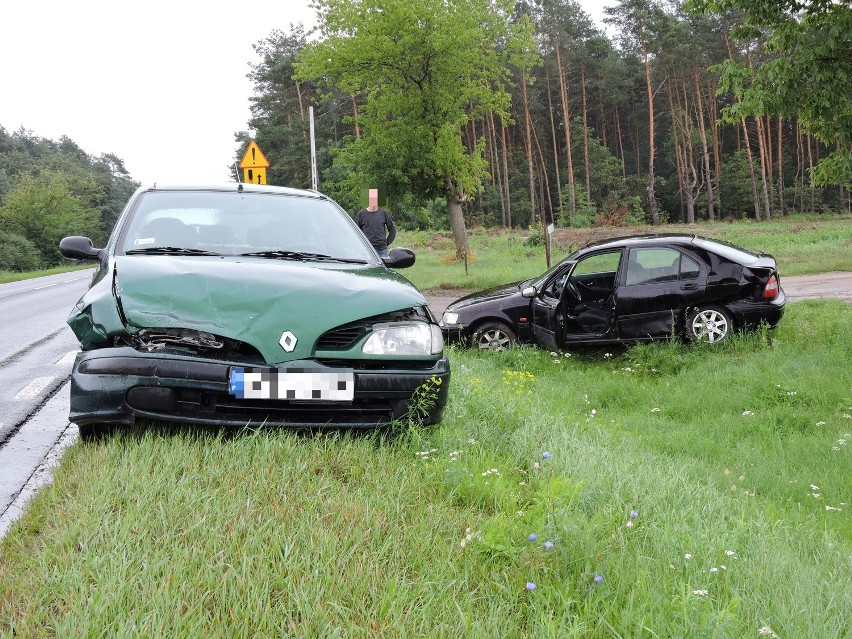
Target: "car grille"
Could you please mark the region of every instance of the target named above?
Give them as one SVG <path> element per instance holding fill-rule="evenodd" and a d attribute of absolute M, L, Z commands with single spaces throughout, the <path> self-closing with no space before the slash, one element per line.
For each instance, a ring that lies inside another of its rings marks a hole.
<path fill-rule="evenodd" d="M 349 348 L 358 340 L 370 330 L 371 325 L 363 322 L 359 322 L 338 327 L 328 331 L 321 336 L 317 341 L 316 346 L 316 350 L 344 350 Z"/>
<path fill-rule="evenodd" d="M 175 406 L 169 410 L 162 410 L 152 405 L 130 401 L 131 406 L 151 417 L 166 419 L 170 421 L 205 422 L 238 425 L 370 427 L 388 423 L 403 413 L 406 405 L 405 401 L 357 399 L 352 402 L 338 403 L 304 403 L 289 401 L 239 399 L 225 392 L 185 389 L 176 389 Z"/>

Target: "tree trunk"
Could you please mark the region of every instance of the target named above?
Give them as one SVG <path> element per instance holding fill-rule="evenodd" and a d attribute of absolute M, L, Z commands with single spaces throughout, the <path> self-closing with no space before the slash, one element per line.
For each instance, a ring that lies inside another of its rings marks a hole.
<path fill-rule="evenodd" d="M 750 170 L 755 217 L 756 221 L 760 221 L 761 219 L 760 204 L 757 187 L 749 138 L 745 116 L 741 117 L 743 133 Z"/>
<path fill-rule="evenodd" d="M 621 128 L 620 123 L 620 113 L 618 107 L 616 107 L 616 113 L 615 111 L 616 121 L 616 128 L 619 147 L 620 159 L 622 171 L 622 176 L 626 181 L 626 169 L 624 152 L 623 145 Z"/>
<path fill-rule="evenodd" d="M 544 185 L 542 185 L 540 179 L 540 185 L 541 219 L 546 251 L 546 262 L 548 270 L 551 266 L 551 249 L 548 232 L 548 219 L 544 207 L 544 197 L 541 196 L 541 190 L 545 189 L 551 221 L 553 220 L 553 208 L 551 198 L 549 181 L 546 164 L 542 150 L 535 129 L 532 130 L 542 169 Z"/>
<path fill-rule="evenodd" d="M 846 187 L 842 181 L 839 185 L 839 204 L 838 208 L 841 212 L 844 207 L 844 201 L 848 201 L 846 191 Z M 836 142 L 836 150 L 839 151 L 841 150 L 841 145 L 839 139 Z"/>
<path fill-rule="evenodd" d="M 361 135 L 360 133 L 359 118 L 359 114 L 356 100 L 354 95 L 352 95 L 353 115 L 354 118 L 355 132 L 356 139 L 360 139 Z"/>
<path fill-rule="evenodd" d="M 560 50 L 557 42 L 556 52 L 557 58 L 557 67 L 559 75 L 566 140 L 567 170 L 569 189 L 569 197 L 571 220 L 574 221 L 576 217 L 576 197 L 573 166 L 569 110 L 569 96 L 567 84 L 565 79 L 561 61 Z"/>
<path fill-rule="evenodd" d="M 654 112 L 652 83 L 651 82 L 651 64 L 649 58 L 649 53 L 646 45 L 643 45 L 643 54 L 646 80 L 649 114 L 649 142 L 648 181 L 647 191 L 649 202 L 649 208 L 653 225 L 659 225 L 660 221 L 655 192 L 654 161 L 655 155 Z"/>
<path fill-rule="evenodd" d="M 768 183 L 766 153 L 766 147 L 764 129 L 762 116 L 756 116 L 755 119 L 759 151 L 763 197 L 765 216 L 766 221 L 771 220 L 771 203 L 768 188 Z"/>
<path fill-rule="evenodd" d="M 722 194 L 723 169 L 721 152 L 720 131 L 718 108 L 718 101 L 715 96 L 715 92 L 710 92 L 708 96 L 713 134 L 713 150 L 714 162 L 715 190 L 717 194 L 717 199 L 715 203 L 720 219 L 722 215 L 721 210 L 722 204 L 721 200 Z"/>
<path fill-rule="evenodd" d="M 812 149 L 811 138 L 810 134 L 806 134 L 808 165 L 808 169 L 807 173 L 809 177 L 813 175 L 812 174 L 814 163 Z M 810 185 L 810 212 L 813 213 L 815 208 L 815 190 L 813 180 L 809 179 Z"/>
<path fill-rule="evenodd" d="M 763 127 L 765 135 L 767 166 L 766 170 L 767 176 L 767 180 L 772 211 L 777 211 L 777 203 L 775 189 L 773 148 L 771 124 L 771 116 L 766 115 Z"/>
<path fill-rule="evenodd" d="M 512 228 L 511 203 L 508 164 L 508 158 L 506 140 L 506 128 L 501 118 L 501 129 L 502 133 L 501 138 L 501 145 L 503 158 L 503 172 L 505 192 L 506 202 L 507 228 Z"/>
<path fill-rule="evenodd" d="M 670 111 L 672 123 L 672 132 L 673 144 L 675 152 L 676 170 L 678 181 L 678 191 L 680 203 L 680 219 L 684 219 L 686 164 L 683 157 L 683 151 L 680 140 L 682 136 L 679 131 L 682 125 L 679 121 L 680 118 L 675 107 L 672 88 L 674 83 L 670 81 L 667 87 L 670 105 Z"/>
<path fill-rule="evenodd" d="M 581 78 L 582 98 L 584 153 L 586 192 L 587 201 L 592 203 L 590 181 L 590 165 L 588 145 L 588 127 L 587 108 L 586 89 L 584 67 L 581 67 Z"/>
<path fill-rule="evenodd" d="M 562 195 L 561 178 L 559 160 L 558 147 L 553 109 L 551 87 L 551 79 L 549 73 L 549 64 L 546 68 L 546 74 L 549 112 L 550 118 L 554 159 L 555 173 L 558 196 L 558 207 L 561 218 L 562 216 Z"/>
<path fill-rule="evenodd" d="M 700 87 L 698 69 L 694 68 L 694 83 L 697 102 L 697 113 L 702 146 L 702 155 L 705 179 L 707 183 L 708 218 L 711 222 L 715 219 L 714 214 L 714 197 L 711 170 L 710 169 L 710 160 L 705 127 L 701 91 Z"/>
<path fill-rule="evenodd" d="M 496 178 L 495 186 L 497 186 L 500 194 L 501 216 L 501 222 L 503 227 L 507 227 L 506 203 L 502 180 L 501 161 L 497 147 L 497 135 L 494 123 L 493 112 L 489 112 L 488 119 L 491 142 L 493 153 Z"/>
<path fill-rule="evenodd" d="M 535 197 L 534 170 L 532 142 L 531 139 L 531 126 L 529 108 L 526 86 L 526 76 L 525 69 L 522 67 L 521 72 L 522 95 L 525 118 L 526 145 L 528 165 L 530 193 L 530 225 L 535 223 L 536 202 Z"/>
<path fill-rule="evenodd" d="M 469 252 L 469 245 L 468 236 L 465 223 L 462 204 L 465 198 L 463 192 L 455 186 L 451 178 L 447 176 L 445 179 L 445 192 L 448 205 L 449 219 L 456 249 L 456 259 L 466 259 Z"/>
<path fill-rule="evenodd" d="M 804 162 L 805 154 L 803 137 L 800 122 L 797 117 L 796 122 L 797 150 L 797 166 L 796 181 L 797 185 L 796 190 L 799 200 L 799 212 L 804 213 L 804 171 L 805 173 Z"/>
<path fill-rule="evenodd" d="M 778 117 L 777 136 L 777 151 L 776 155 L 777 159 L 778 175 L 779 211 L 781 215 L 786 215 L 786 211 L 785 190 L 783 172 L 783 149 L 782 142 L 783 118 L 780 114 Z"/>

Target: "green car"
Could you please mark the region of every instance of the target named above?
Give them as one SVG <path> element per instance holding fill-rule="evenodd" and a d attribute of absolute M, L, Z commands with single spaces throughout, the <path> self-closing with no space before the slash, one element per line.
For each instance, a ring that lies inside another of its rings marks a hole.
<path fill-rule="evenodd" d="M 140 418 L 215 425 L 372 428 L 413 416 L 427 425 L 439 421 L 446 400 L 451 373 L 439 326 L 421 293 L 406 279 L 389 269 L 411 266 L 415 258 L 410 249 L 394 248 L 388 258 L 380 258 L 345 211 L 329 198 L 315 192 L 260 185 L 236 184 L 220 187 L 142 187 L 130 198 L 105 248 L 94 248 L 90 239 L 77 236 L 64 238 L 59 247 L 64 257 L 99 261 L 90 286 L 67 320 L 82 345 L 72 372 L 70 417 L 87 440 L 117 425 L 130 425 Z"/>

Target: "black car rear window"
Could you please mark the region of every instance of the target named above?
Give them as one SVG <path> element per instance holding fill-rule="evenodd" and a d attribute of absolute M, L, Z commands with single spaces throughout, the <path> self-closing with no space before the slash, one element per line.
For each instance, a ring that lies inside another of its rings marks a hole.
<path fill-rule="evenodd" d="M 715 240 L 710 240 L 702 238 L 694 238 L 693 243 L 697 246 L 745 266 L 752 264 L 759 259 L 757 255 L 735 246 Z"/>

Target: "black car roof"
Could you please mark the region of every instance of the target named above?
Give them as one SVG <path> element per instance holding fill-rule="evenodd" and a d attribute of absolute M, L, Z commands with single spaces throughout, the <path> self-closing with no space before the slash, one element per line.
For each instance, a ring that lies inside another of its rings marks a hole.
<path fill-rule="evenodd" d="M 579 249 L 574 255 L 584 254 L 591 251 L 608 248 L 619 248 L 652 244 L 690 244 L 699 236 L 674 233 L 662 233 L 660 234 L 650 234 L 627 236 L 615 238 L 611 238 L 588 244 Z"/>

